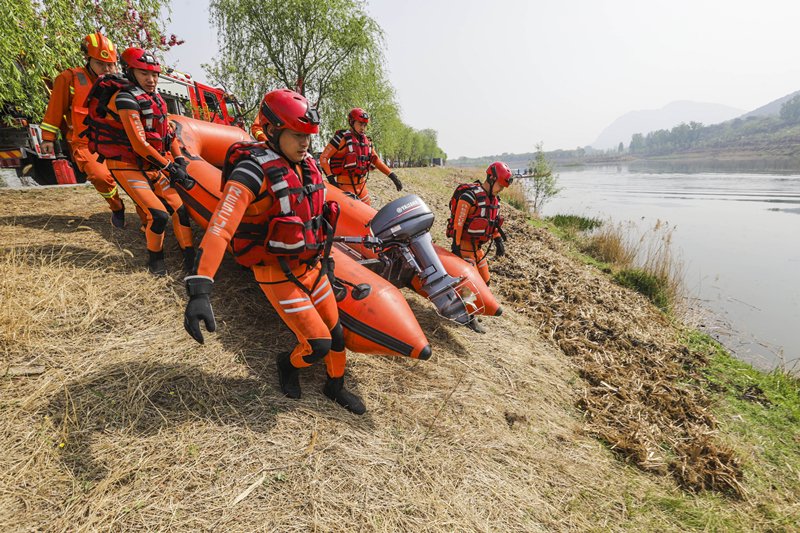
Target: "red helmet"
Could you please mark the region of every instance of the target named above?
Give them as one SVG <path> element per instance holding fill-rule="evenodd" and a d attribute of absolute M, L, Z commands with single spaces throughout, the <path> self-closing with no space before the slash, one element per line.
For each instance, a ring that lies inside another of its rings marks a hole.
<path fill-rule="evenodd" d="M 349 112 L 348 117 L 348 121 L 351 127 L 353 126 L 354 122 L 358 121 L 367 124 L 369 123 L 369 114 L 364 110 L 360 108 L 354 108 Z"/>
<path fill-rule="evenodd" d="M 259 119 L 260 124 L 269 124 L 279 129 L 288 129 L 306 134 L 315 134 L 319 132 L 319 126 L 320 118 L 317 109 L 311 107 L 305 97 L 294 91 L 287 89 L 278 89 L 265 94 L 260 106 Z"/>
<path fill-rule="evenodd" d="M 106 37 L 99 32 L 85 36 L 81 43 L 81 50 L 88 56 L 102 62 L 112 63 L 116 63 L 117 59 L 117 54 L 115 45 Z"/>
<path fill-rule="evenodd" d="M 504 187 L 510 186 L 513 181 L 513 176 L 511 171 L 507 164 L 499 161 L 493 163 L 488 167 L 486 172 L 488 181 L 492 184 L 497 183 Z"/>
<path fill-rule="evenodd" d="M 161 67 L 157 58 L 151 53 L 141 48 L 134 47 L 130 47 L 123 51 L 122 56 L 123 66 L 126 68 L 133 68 L 151 71 L 159 73 L 161 72 Z"/>

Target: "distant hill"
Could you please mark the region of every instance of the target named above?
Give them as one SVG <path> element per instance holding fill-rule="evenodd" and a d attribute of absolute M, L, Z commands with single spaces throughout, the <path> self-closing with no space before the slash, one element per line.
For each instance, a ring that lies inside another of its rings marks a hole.
<path fill-rule="evenodd" d="M 781 106 L 800 93 L 796 91 L 746 113 L 726 106 L 688 102 L 674 102 L 659 110 L 631 112 L 619 118 L 603 132 L 594 145 L 570 150 L 557 150 L 546 152 L 547 157 L 557 165 L 596 164 L 644 158 L 684 158 L 738 161 L 761 161 L 773 166 L 778 162 L 789 166 L 773 168 L 796 169 L 800 163 L 800 110 L 796 108 L 790 116 L 780 117 Z M 506 161 L 512 168 L 523 168 L 533 157 L 534 153 L 512 154 L 502 154 L 471 158 L 462 157 L 448 160 L 448 166 L 465 167 L 484 167 L 494 160 Z M 657 127 L 658 116 L 672 116 L 667 125 Z M 626 150 L 622 153 L 615 152 L 619 142 L 623 142 Z M 638 134 L 635 144 L 631 142 L 634 133 Z M 611 139 L 603 144 L 604 135 Z M 693 121 L 704 125 L 689 125 Z M 628 133 L 622 133 L 627 123 Z M 609 133 L 612 129 L 621 133 Z"/>
<path fill-rule="evenodd" d="M 745 111 L 731 107 L 719 104 L 685 101 L 675 101 L 659 109 L 632 111 L 621 116 L 604 129 L 591 146 L 596 149 L 604 150 L 617 147 L 621 141 L 627 147 L 634 133 L 646 133 L 662 129 L 669 129 L 681 123 L 698 122 L 706 125 L 719 123 L 739 116 Z"/>
<path fill-rule="evenodd" d="M 800 91 L 796 91 L 792 93 L 777 99 L 767 104 L 745 114 L 740 117 L 741 118 L 774 116 L 775 117 L 779 116 L 782 105 L 800 93 Z"/>

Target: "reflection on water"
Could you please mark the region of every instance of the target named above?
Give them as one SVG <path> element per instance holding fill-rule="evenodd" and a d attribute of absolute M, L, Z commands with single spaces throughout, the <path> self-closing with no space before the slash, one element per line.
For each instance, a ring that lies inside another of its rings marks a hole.
<path fill-rule="evenodd" d="M 544 206 L 543 215 L 577 214 L 621 221 L 633 221 L 642 233 L 660 220 L 674 226 L 673 246 L 684 262 L 687 289 L 719 317 L 715 324 L 729 324 L 732 335 L 717 331 L 730 349 L 740 357 L 756 365 L 769 368 L 782 364 L 792 368 L 800 356 L 800 217 L 800 172 L 789 174 L 745 172 L 731 173 L 720 171 L 697 173 L 697 163 L 691 165 L 694 172 L 668 171 L 653 171 L 651 162 L 646 172 L 642 166 L 587 167 L 559 171 L 561 193 Z M 681 163 L 669 162 L 674 170 Z"/>
<path fill-rule="evenodd" d="M 754 159 L 738 161 L 732 160 L 696 160 L 632 161 L 624 167 L 634 172 L 649 173 L 692 174 L 711 172 L 716 173 L 720 172 L 729 174 L 748 173 L 763 173 L 779 175 L 793 175 L 800 174 L 800 161 L 789 158 L 772 158 L 768 159 Z M 618 166 L 621 172 L 622 166 Z"/>

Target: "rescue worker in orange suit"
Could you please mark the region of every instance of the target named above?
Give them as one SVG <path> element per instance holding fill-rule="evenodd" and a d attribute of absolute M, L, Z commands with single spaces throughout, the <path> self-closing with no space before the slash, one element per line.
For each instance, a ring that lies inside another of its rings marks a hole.
<path fill-rule="evenodd" d="M 329 256 L 339 204 L 326 201 L 326 186 L 314 160 L 308 153 L 312 134 L 318 133 L 319 115 L 303 96 L 286 88 L 266 93 L 260 106 L 259 121 L 265 127 L 266 143 L 241 143 L 231 146 L 223 174 L 223 196 L 211 218 L 199 250 L 195 274 L 186 278 L 187 291 L 190 298 L 185 313 L 185 328 L 194 339 L 203 344 L 199 321 L 203 320 L 208 331 L 215 331 L 216 325 L 210 302 L 214 276 L 229 245 L 238 263 L 251 268 L 262 290 L 280 317 L 296 336 L 297 343 L 293 350 L 280 353 L 276 359 L 280 388 L 287 397 L 297 400 L 302 395 L 298 370 L 321 360 L 325 362 L 328 377 L 322 393 L 356 415 L 367 411 L 361 399 L 343 387 L 346 359 L 343 331 L 332 286 L 333 266 Z"/>
<path fill-rule="evenodd" d="M 82 67 L 71 68 L 60 73 L 55 79 L 46 113 L 41 124 L 43 142 L 41 146 L 44 153 L 54 155 L 55 151 L 54 143 L 58 137 L 62 124 L 66 123 L 66 140 L 70 147 L 72 159 L 80 171 L 84 173 L 101 196 L 107 201 L 112 212 L 111 222 L 115 227 L 122 228 L 125 223 L 125 212 L 123 202 L 119 195 L 117 186 L 106 165 L 98 161 L 98 155 L 89 151 L 87 138 L 81 135 L 85 130 L 84 120 L 88 112 L 85 103 L 92 84 L 99 76 L 116 72 L 117 60 L 117 52 L 114 44 L 99 32 L 87 35 L 81 43 L 81 47 L 86 59 L 86 64 Z"/>
<path fill-rule="evenodd" d="M 484 243 L 491 241 L 496 250 L 495 257 L 505 256 L 505 234 L 502 229 L 503 218 L 499 213 L 500 201 L 498 194 L 512 183 L 513 175 L 508 165 L 502 162 L 494 162 L 486 169 L 486 178 L 483 182 L 477 181 L 473 183 L 459 185 L 451 198 L 450 205 L 451 216 L 448 221 L 446 233 L 452 240 L 451 251 L 476 267 L 483 280 L 489 285 L 490 278 L 487 257 L 492 245 L 485 252 L 481 249 Z M 485 333 L 483 327 L 478 323 L 478 319 L 474 318 L 466 325 L 478 333 Z"/>
<path fill-rule="evenodd" d="M 398 191 L 402 190 L 402 183 L 394 172 L 378 157 L 371 140 L 366 134 L 369 121 L 369 114 L 361 108 L 355 108 L 350 111 L 348 118 L 350 129 L 346 130 L 338 130 L 320 155 L 320 165 L 325 173 L 328 181 L 344 191 L 351 193 L 367 204 L 371 203 L 366 184 L 370 170 L 373 166 L 389 177 Z"/>
<path fill-rule="evenodd" d="M 156 90 L 161 65 L 152 54 L 140 48 L 130 47 L 122 53 L 124 76 L 116 75 L 104 76 L 97 81 L 91 91 L 87 102 L 89 109 L 89 146 L 102 156 L 115 180 L 144 212 L 146 216 L 145 232 L 148 255 L 148 267 L 151 273 L 158 276 L 166 274 L 163 247 L 165 230 L 171 216 L 175 234 L 184 255 L 184 269 L 191 272 L 195 257 L 188 213 L 172 184 L 178 181 L 189 189 L 194 183 L 185 170 L 188 163 L 183 158 L 168 121 L 166 104 Z M 166 156 L 169 151 L 174 161 Z"/>
<path fill-rule="evenodd" d="M 250 132 L 251 136 L 259 142 L 266 142 L 267 140 L 266 134 L 264 132 L 264 127 L 260 120 L 260 115 L 257 116 L 250 128 Z"/>

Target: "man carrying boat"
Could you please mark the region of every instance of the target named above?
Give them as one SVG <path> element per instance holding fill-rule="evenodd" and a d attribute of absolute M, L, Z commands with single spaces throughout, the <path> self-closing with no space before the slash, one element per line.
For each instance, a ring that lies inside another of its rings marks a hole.
<path fill-rule="evenodd" d="M 87 99 L 89 148 L 102 157 L 115 180 L 146 215 L 145 235 L 148 254 L 148 269 L 156 276 L 166 275 L 163 247 L 166 226 L 172 217 L 173 227 L 184 256 L 184 269 L 191 271 L 195 256 L 188 213 L 172 184 L 177 181 L 190 189 L 192 182 L 185 171 L 186 162 L 181 153 L 168 121 L 166 104 L 156 90 L 161 67 L 154 55 L 140 48 L 130 47 L 123 52 L 124 76 L 109 75 L 99 78 L 92 88 Z"/>
<path fill-rule="evenodd" d="M 299 400 L 301 393 L 298 370 L 324 360 L 328 378 L 323 390 L 327 397 L 355 414 L 362 414 L 367 410 L 360 398 L 343 387 L 346 361 L 344 335 L 332 286 L 333 264 L 329 257 L 338 213 L 338 203 L 326 201 L 326 188 L 320 172 L 308 151 L 311 136 L 319 131 L 319 115 L 303 96 L 286 88 L 266 93 L 261 103 L 258 121 L 264 128 L 265 143 L 236 143 L 229 149 L 223 172 L 223 196 L 211 218 L 200 248 L 195 273 L 185 279 L 190 300 L 185 310 L 185 328 L 194 339 L 203 344 L 199 321 L 203 320 L 208 331 L 215 331 L 216 325 L 210 302 L 214 276 L 228 246 L 239 263 L 252 269 L 259 285 L 280 317 L 296 336 L 297 343 L 293 350 L 280 353 L 276 359 L 280 388 L 287 397 Z"/>
<path fill-rule="evenodd" d="M 325 173 L 329 182 L 344 191 L 352 194 L 369 206 L 371 202 L 366 184 L 370 170 L 374 167 L 389 177 L 398 191 L 402 190 L 402 184 L 394 172 L 378 157 L 371 139 L 366 135 L 369 119 L 368 113 L 360 108 L 355 108 L 350 111 L 348 118 L 350 129 L 346 130 L 338 130 L 331 139 L 320 156 L 320 165 Z"/>
<path fill-rule="evenodd" d="M 46 112 L 41 124 L 43 142 L 41 146 L 45 154 L 55 155 L 55 142 L 61 130 L 62 125 L 66 124 L 66 140 L 71 151 L 72 160 L 81 172 L 85 173 L 88 179 L 99 193 L 107 202 L 112 212 L 111 222 L 115 227 L 122 228 L 125 223 L 125 212 L 123 202 L 119 195 L 117 186 L 107 167 L 88 147 L 88 139 L 81 134 L 87 129 L 83 122 L 88 112 L 85 102 L 93 83 L 99 76 L 116 72 L 117 68 L 117 52 L 114 44 L 103 35 L 98 32 L 86 36 L 81 43 L 81 48 L 85 56 L 86 62 L 84 66 L 67 69 L 60 73 L 55 80 Z"/>

